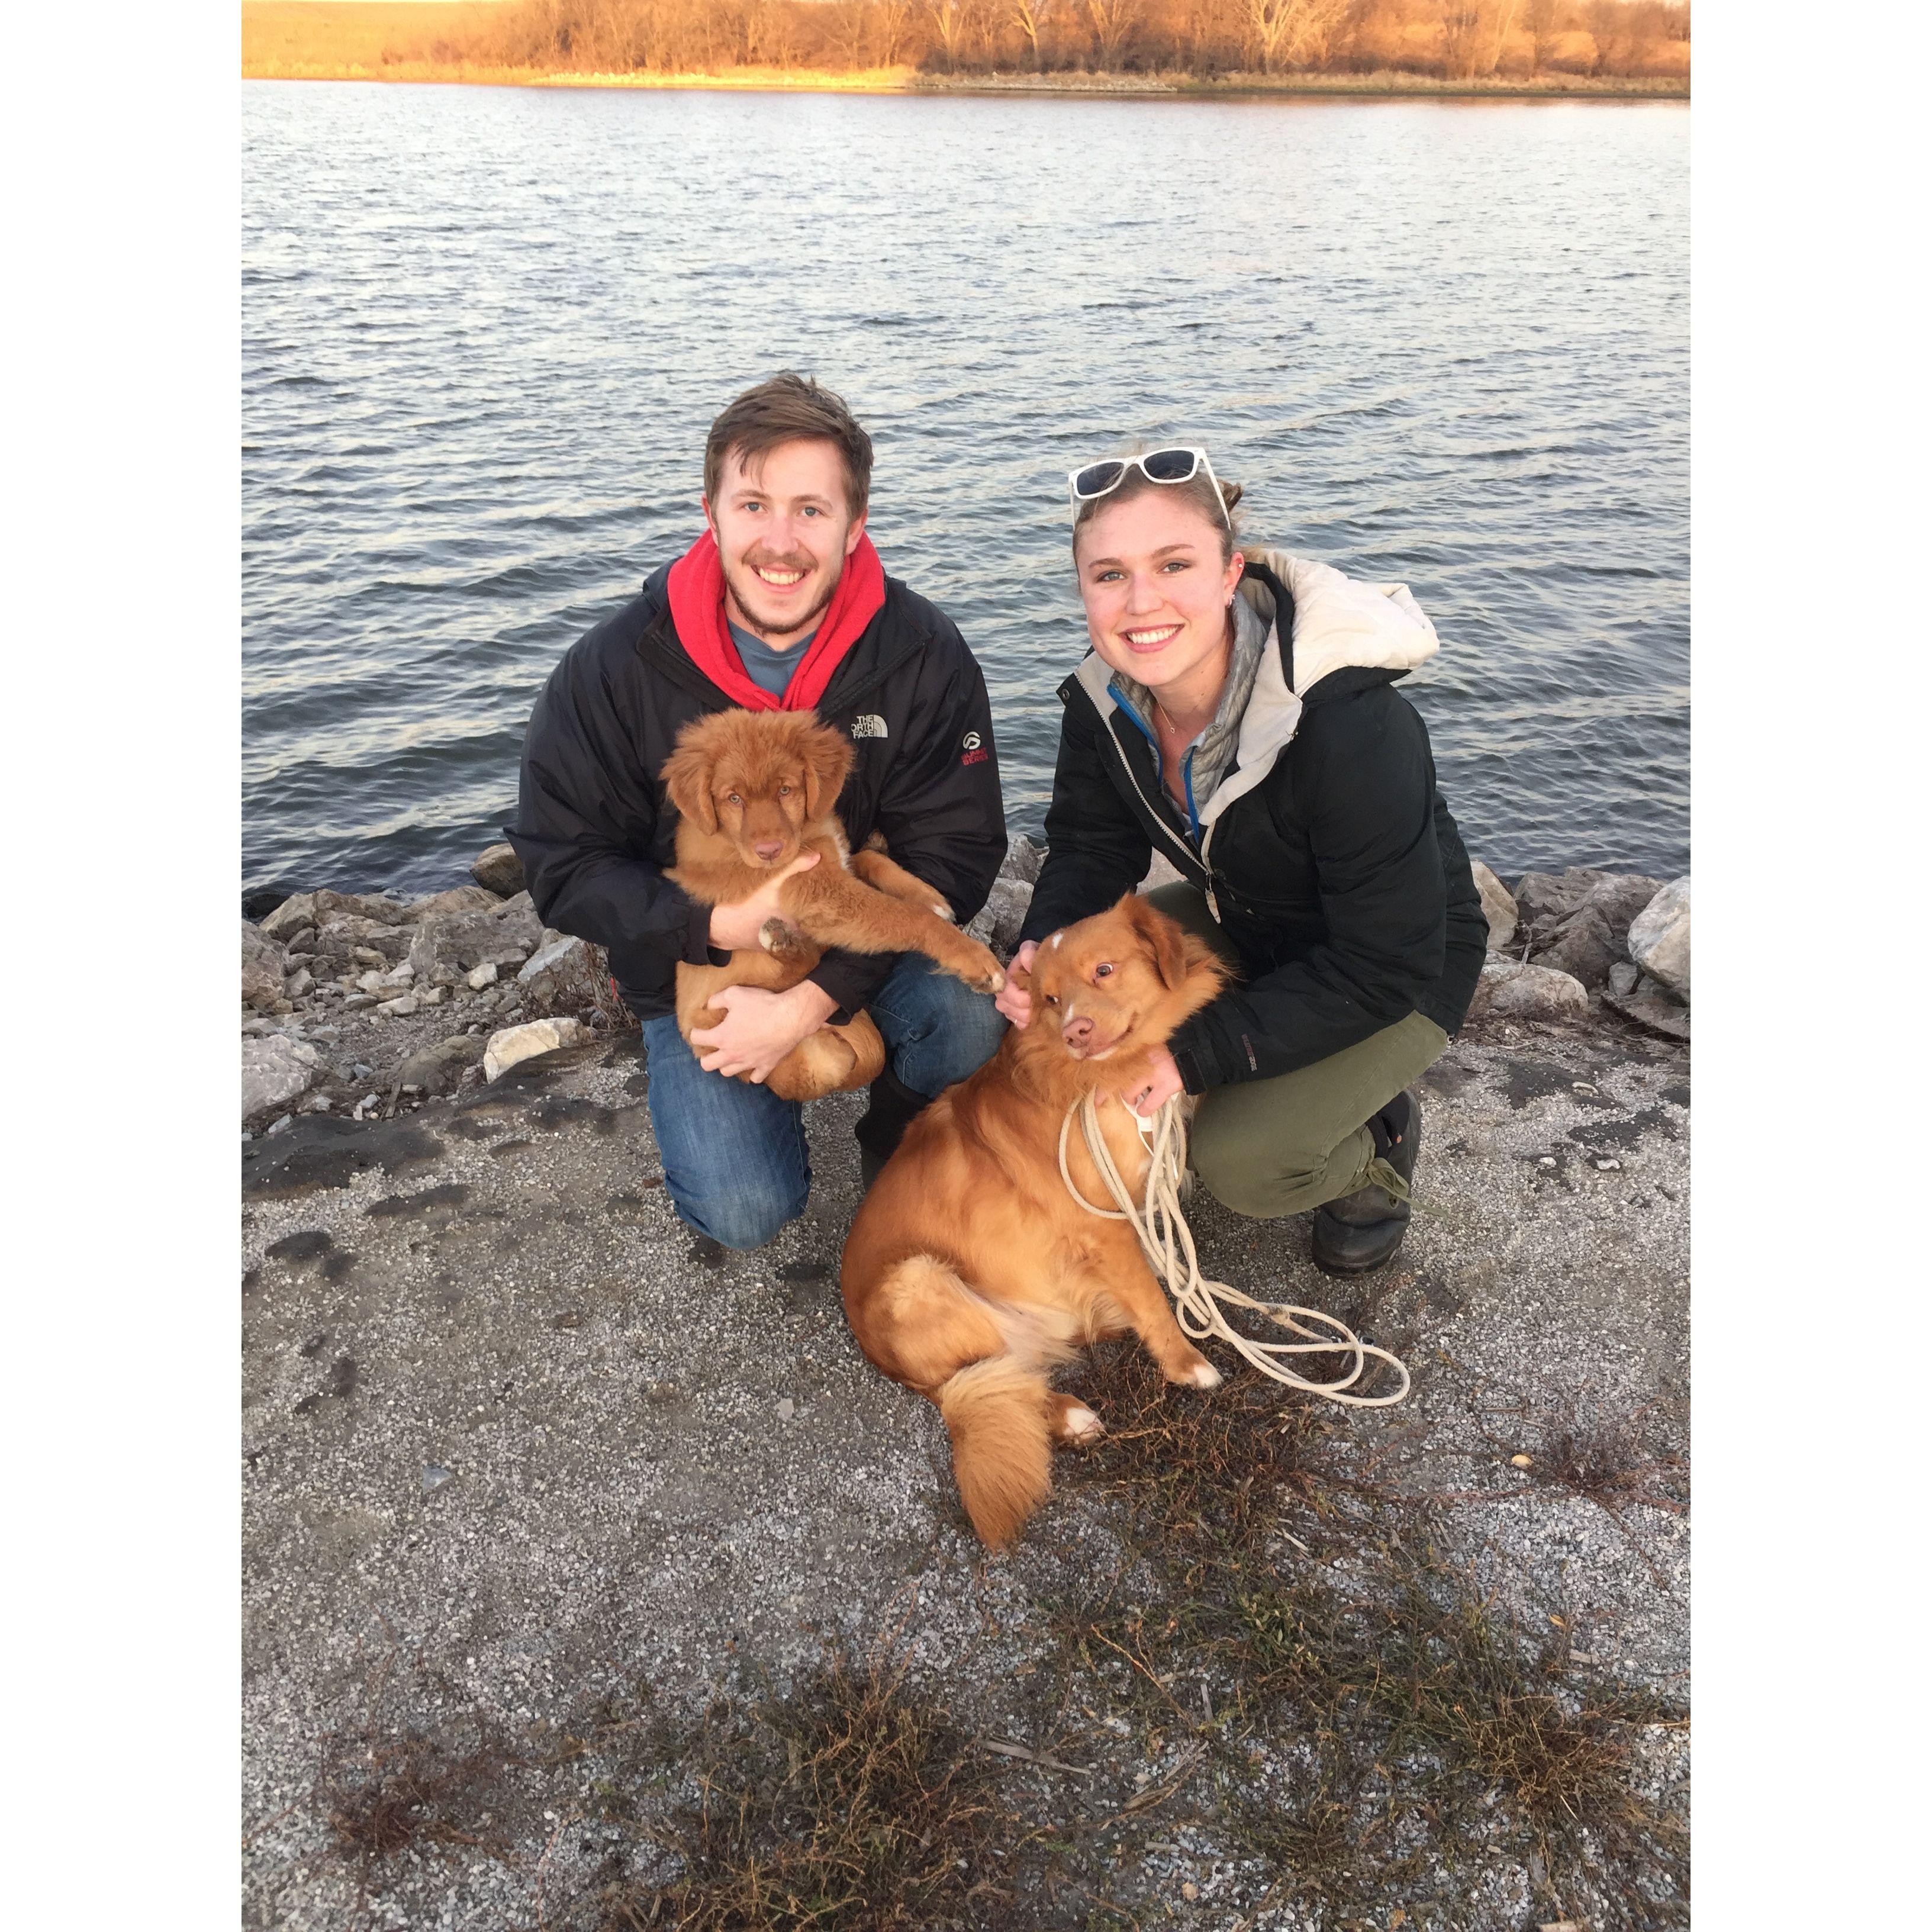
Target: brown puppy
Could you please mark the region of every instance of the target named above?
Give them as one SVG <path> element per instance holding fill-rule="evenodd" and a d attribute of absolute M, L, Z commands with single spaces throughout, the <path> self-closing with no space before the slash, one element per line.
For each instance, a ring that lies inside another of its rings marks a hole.
<path fill-rule="evenodd" d="M 834 809 L 854 756 L 850 742 L 810 713 L 733 710 L 710 714 L 684 727 L 662 775 L 680 818 L 670 878 L 702 904 L 736 904 L 807 850 L 819 853 L 819 865 L 784 882 L 779 891 L 785 920 L 766 922 L 761 952 L 741 949 L 722 968 L 678 965 L 676 1012 L 682 1035 L 716 1024 L 724 1016 L 710 1004 L 720 988 L 739 984 L 783 992 L 803 980 L 832 945 L 866 952 L 920 951 L 978 992 L 998 992 L 1005 975 L 991 950 L 958 932 L 941 896 L 886 857 L 881 844 L 854 854 Z M 862 1014 L 811 1035 L 776 1066 L 765 1084 L 783 1099 L 802 1100 L 870 1082 L 884 1067 L 886 1049 L 872 1021 Z"/>
<path fill-rule="evenodd" d="M 1050 1372 L 1091 1340 L 1132 1328 L 1171 1382 L 1212 1388 L 1221 1376 L 1184 1336 L 1129 1226 L 1087 1213 L 1070 1196 L 1058 1168 L 1058 1137 L 1070 1106 L 1093 1091 L 1106 1143 L 1127 1186 L 1138 1195 L 1144 1188 L 1148 1150 L 1118 1092 L 1144 1077 L 1150 1052 L 1220 990 L 1226 970 L 1205 945 L 1135 895 L 1052 936 L 1038 950 L 1030 980 L 1034 1016 L 1025 1030 L 1010 1029 L 995 1058 L 919 1115 L 859 1208 L 843 1254 L 841 1280 L 849 1322 L 866 1357 L 886 1374 L 935 1401 L 950 1432 L 961 1496 L 982 1540 L 997 1547 L 1018 1531 L 1050 1489 L 1051 1442 L 1088 1441 L 1101 1431 L 1091 1411 L 1049 1388 Z M 1069 1171 L 1088 1201 L 1110 1201 L 1078 1132 L 1070 1137 Z"/>

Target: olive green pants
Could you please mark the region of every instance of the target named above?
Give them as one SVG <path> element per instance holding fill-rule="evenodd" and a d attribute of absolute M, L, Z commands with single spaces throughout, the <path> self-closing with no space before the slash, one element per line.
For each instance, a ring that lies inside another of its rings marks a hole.
<path fill-rule="evenodd" d="M 1377 1154 L 1366 1121 L 1416 1080 L 1446 1050 L 1449 1038 L 1434 1022 L 1414 1011 L 1404 1018 L 1325 1059 L 1279 1076 L 1211 1088 L 1202 1097 L 1190 1136 L 1190 1164 L 1208 1190 L 1231 1210 L 1247 1216 L 1270 1220 L 1306 1211 L 1374 1182 L 1405 1198 L 1408 1188 Z M 1237 958 L 1198 891 L 1183 884 L 1158 887 L 1148 896 L 1151 903 L 1205 940 L 1233 964 Z"/>

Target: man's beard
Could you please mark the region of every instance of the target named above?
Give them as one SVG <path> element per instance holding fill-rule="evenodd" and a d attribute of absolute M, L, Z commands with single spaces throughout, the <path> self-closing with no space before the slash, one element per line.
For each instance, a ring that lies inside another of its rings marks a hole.
<path fill-rule="evenodd" d="M 797 569 L 802 567 L 799 559 L 776 556 L 759 553 L 748 554 L 741 564 L 724 560 L 720 554 L 730 597 L 746 621 L 744 626 L 768 643 L 773 628 L 759 618 L 756 606 L 746 594 L 747 584 L 754 595 L 763 588 L 753 568 L 754 562 L 770 568 Z M 796 640 L 814 632 L 842 582 L 844 559 L 842 554 L 834 560 L 822 596 L 807 610 L 796 616 L 788 615 L 776 634 Z M 807 560 L 802 566 L 808 576 L 818 567 L 815 560 Z"/>

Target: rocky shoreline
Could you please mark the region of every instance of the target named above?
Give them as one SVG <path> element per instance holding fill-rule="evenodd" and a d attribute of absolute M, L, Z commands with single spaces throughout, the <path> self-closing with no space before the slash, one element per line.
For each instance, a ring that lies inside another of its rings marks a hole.
<path fill-rule="evenodd" d="M 1300 1224 L 1245 1222 L 1198 1190 L 1187 1210 L 1205 1270 L 1250 1294 L 1330 1310 L 1410 1366 L 1414 1390 L 1398 1408 L 1342 1412 L 1238 1376 L 1210 1396 L 1166 1389 L 1128 1344 L 1106 1344 L 1064 1378 L 1106 1425 L 1098 1444 L 1057 1459 L 1054 1494 L 1013 1550 L 989 1559 L 963 1518 L 935 1413 L 861 1358 L 842 1318 L 836 1270 L 859 1193 L 854 1094 L 807 1109 L 812 1188 L 804 1215 L 754 1254 L 696 1242 L 667 1200 L 637 1030 L 598 1002 L 594 961 L 542 928 L 513 874 L 415 902 L 315 892 L 271 909 L 244 944 L 256 964 L 244 1054 L 295 1054 L 302 1091 L 256 1109 L 242 1152 L 244 1925 L 260 1932 L 611 1932 L 615 1927 L 804 1923 L 782 1900 L 844 1899 L 814 1922 L 1047 1932 L 1127 1925 L 1323 1932 L 1366 1925 L 1491 1932 L 1566 1924 L 1642 1932 L 1688 1922 L 1689 1066 L 1684 1040 L 1688 886 L 1578 869 L 1486 884 L 1496 940 L 1483 1007 L 1428 1075 L 1415 1222 L 1395 1264 L 1354 1282 L 1317 1274 Z M 1040 854 L 1018 841 L 977 929 L 1004 952 L 1023 917 Z M 1630 1016 L 1637 994 L 1670 1002 L 1661 1027 Z"/>
<path fill-rule="evenodd" d="M 484 1084 L 529 1056 L 575 1046 L 634 1024 L 613 987 L 602 948 L 543 926 L 524 888 L 520 863 L 507 843 L 486 850 L 472 866 L 471 882 L 414 901 L 320 889 L 290 896 L 242 926 L 242 1124 L 244 1138 L 284 1131 L 298 1114 L 390 1118 L 432 1099 Z M 1512 891 L 1480 861 L 1474 866 L 1490 927 L 1490 952 L 1470 1018 L 1580 1022 L 1607 1010 L 1667 1039 L 1690 1039 L 1690 883 L 1583 868 L 1523 874 Z M 1021 834 L 1014 837 L 987 903 L 968 930 L 1009 958 L 1045 857 L 1043 848 Z M 1159 860 L 1142 889 L 1178 876 Z"/>

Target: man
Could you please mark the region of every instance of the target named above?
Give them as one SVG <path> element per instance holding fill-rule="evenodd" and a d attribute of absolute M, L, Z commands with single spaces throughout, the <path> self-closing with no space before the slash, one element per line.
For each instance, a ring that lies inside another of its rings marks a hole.
<path fill-rule="evenodd" d="M 761 1082 L 793 1046 L 824 1024 L 869 1010 L 890 1054 L 857 1132 L 867 1183 L 926 1102 L 989 1058 L 1004 1028 L 992 1004 L 916 956 L 874 956 L 832 950 L 809 977 L 786 993 L 732 987 L 717 997 L 726 1018 L 685 1043 L 673 1016 L 676 968 L 757 944 L 759 926 L 776 912 L 779 875 L 742 904 L 705 909 L 664 875 L 674 859 L 675 820 L 658 776 L 681 726 L 727 706 L 808 710 L 852 740 L 857 757 L 838 808 L 854 848 L 881 832 L 893 857 L 940 892 L 962 924 L 985 903 L 1006 844 L 985 680 L 952 622 L 884 572 L 866 532 L 872 443 L 837 395 L 788 372 L 740 395 L 712 424 L 704 460 L 705 531 L 680 560 L 652 575 L 635 600 L 567 651 L 538 700 L 525 740 L 517 825 L 509 829 L 538 911 L 548 925 L 604 946 L 625 998 L 644 1024 L 652 1120 L 676 1210 L 699 1234 L 736 1250 L 760 1246 L 803 1210 L 811 1180 L 800 1106 L 773 1096 Z"/>

